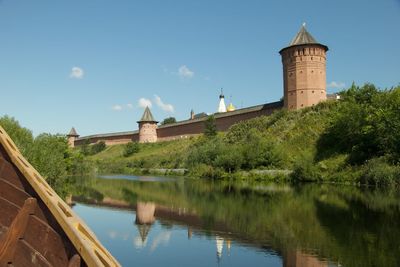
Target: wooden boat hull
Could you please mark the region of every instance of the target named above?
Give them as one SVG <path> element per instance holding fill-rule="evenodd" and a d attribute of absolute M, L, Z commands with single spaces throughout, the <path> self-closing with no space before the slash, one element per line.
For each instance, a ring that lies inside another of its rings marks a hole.
<path fill-rule="evenodd" d="M 89 229 L 74 213 L 37 172 L 22 156 L 12 141 L 0 126 L 0 266 L 54 266 L 58 267 L 69 266 L 121 266 L 100 243 L 95 236 Z"/>

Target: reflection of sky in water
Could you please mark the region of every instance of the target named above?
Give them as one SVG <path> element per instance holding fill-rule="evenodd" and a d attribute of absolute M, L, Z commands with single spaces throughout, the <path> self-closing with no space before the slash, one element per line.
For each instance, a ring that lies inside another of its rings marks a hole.
<path fill-rule="evenodd" d="M 78 204 L 74 208 L 75 212 L 82 218 L 95 233 L 103 244 L 120 262 L 124 266 L 282 266 L 282 261 L 280 257 L 271 253 L 254 248 L 242 246 L 234 242 L 228 242 L 221 237 L 215 235 L 207 236 L 195 231 L 189 240 L 188 236 L 188 228 L 175 225 L 162 225 L 158 220 L 153 224 L 148 232 L 147 238 L 143 242 L 135 221 L 135 215 L 134 211 L 124 211 L 98 207 L 94 207 Z"/>
<path fill-rule="evenodd" d="M 178 178 L 168 177 L 162 177 L 144 176 L 140 176 L 122 175 L 101 175 L 103 176 L 98 176 L 99 178 L 110 179 L 120 179 L 136 181 L 147 182 L 159 182 L 176 181 L 177 179 Z"/>

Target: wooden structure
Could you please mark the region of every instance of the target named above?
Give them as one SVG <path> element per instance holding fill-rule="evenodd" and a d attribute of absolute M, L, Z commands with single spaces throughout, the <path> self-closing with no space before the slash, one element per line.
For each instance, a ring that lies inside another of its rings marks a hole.
<path fill-rule="evenodd" d="M 67 267 L 86 266 L 102 266 L 111 267 L 120 265 L 113 257 L 101 244 L 95 236 L 82 220 L 76 216 L 72 210 L 56 193 L 33 167 L 22 156 L 13 142 L 1 126 L 0 128 L 0 267 L 7 266 L 44 266 Z"/>

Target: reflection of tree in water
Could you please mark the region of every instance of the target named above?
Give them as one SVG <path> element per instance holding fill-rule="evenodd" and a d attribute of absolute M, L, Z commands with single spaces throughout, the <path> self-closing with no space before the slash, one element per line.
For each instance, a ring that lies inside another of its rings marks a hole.
<path fill-rule="evenodd" d="M 98 179 L 93 188 L 108 198 L 123 200 L 134 203 L 139 199 L 144 202 L 152 202 L 175 211 L 183 208 L 201 219 L 203 225 L 197 225 L 209 236 L 214 236 L 213 231 L 223 226 L 232 233 L 231 238 L 268 250 L 273 249 L 282 255 L 284 259 L 295 259 L 295 264 L 299 267 L 301 262 L 306 262 L 312 258 L 323 265 L 326 258 L 333 262 L 340 262 L 344 266 L 400 266 L 394 256 L 400 254 L 399 248 L 400 230 L 396 224 L 399 220 L 400 201 L 398 193 L 365 192 L 359 188 L 353 187 L 322 185 L 306 185 L 294 187 L 264 185 L 248 186 L 232 185 L 226 182 L 182 180 L 178 183 L 173 182 L 163 183 L 145 183 L 122 180 L 112 180 Z M 141 230 L 145 234 L 146 228 Z"/>
<path fill-rule="evenodd" d="M 400 202 L 388 202 L 387 205 L 381 206 L 368 196 L 371 192 L 364 194 L 352 194 L 348 192 L 333 192 L 315 201 L 316 209 L 316 213 L 321 223 L 327 230 L 334 240 L 333 244 L 327 252 L 331 255 L 339 256 L 343 265 L 348 267 L 357 266 L 399 266 L 400 244 L 400 228 L 398 223 L 400 220 Z M 385 199 L 382 194 L 377 193 L 381 202 Z"/>

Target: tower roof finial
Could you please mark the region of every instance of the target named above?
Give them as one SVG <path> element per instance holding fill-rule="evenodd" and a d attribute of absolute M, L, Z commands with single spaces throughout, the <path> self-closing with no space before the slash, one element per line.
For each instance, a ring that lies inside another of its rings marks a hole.
<path fill-rule="evenodd" d="M 223 89 L 221 86 L 221 92 L 219 97 L 222 98 L 224 98 Z"/>
<path fill-rule="evenodd" d="M 306 22 L 303 22 L 302 25 L 304 27 L 306 27 Z"/>

